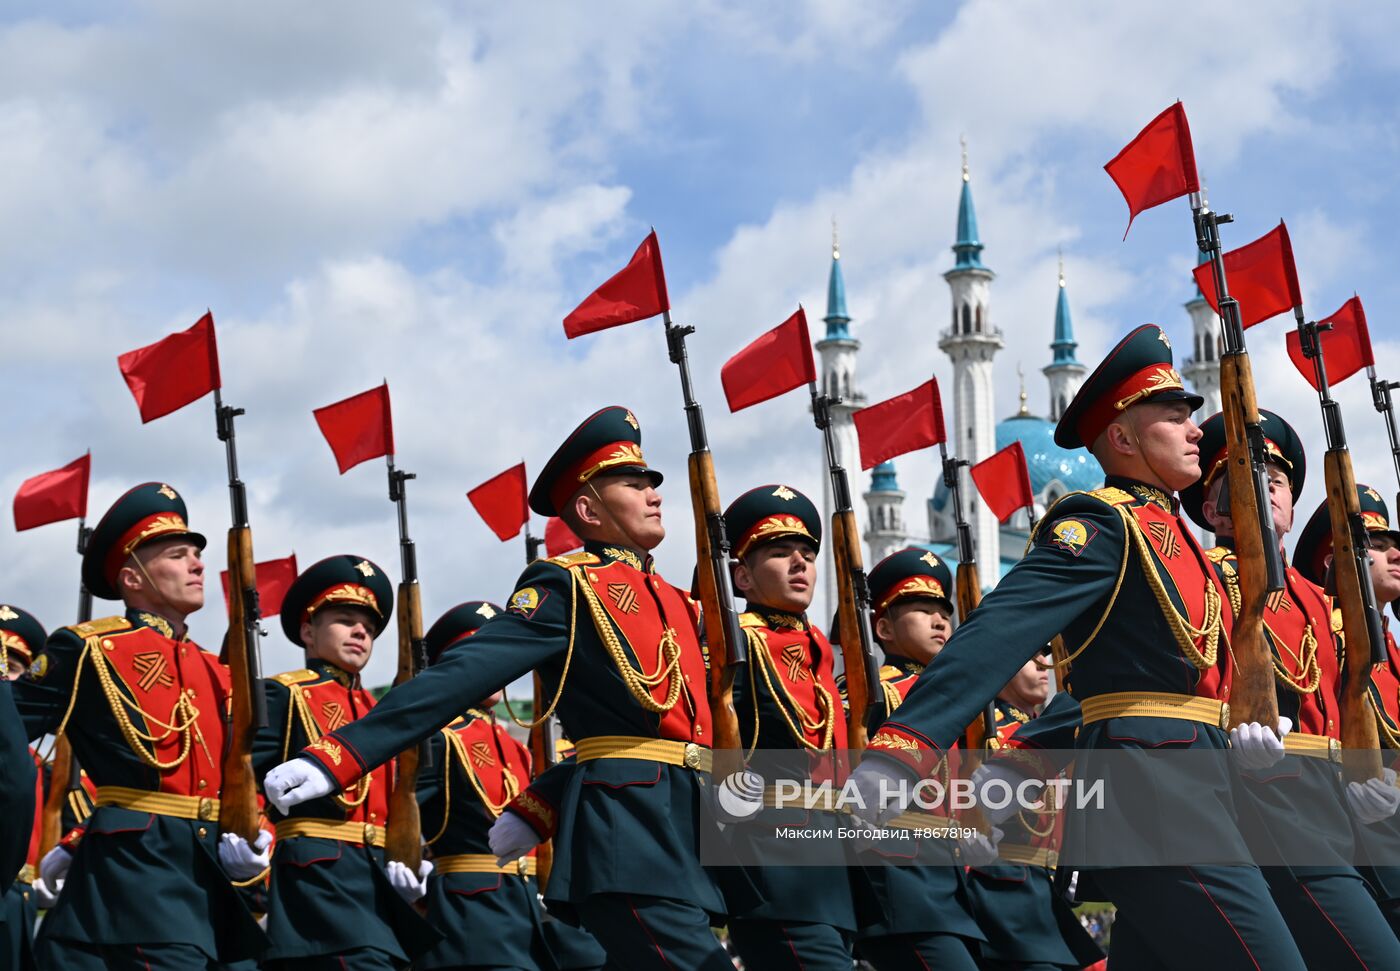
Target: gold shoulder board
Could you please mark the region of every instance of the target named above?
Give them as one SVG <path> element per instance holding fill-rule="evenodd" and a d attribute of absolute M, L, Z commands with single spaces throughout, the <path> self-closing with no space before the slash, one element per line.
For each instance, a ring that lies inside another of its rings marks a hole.
<path fill-rule="evenodd" d="M 279 674 L 273 677 L 274 681 L 286 687 L 317 680 L 320 676 L 315 672 L 308 669 L 300 669 Z"/>
<path fill-rule="evenodd" d="M 594 565 L 601 562 L 600 558 L 590 553 L 581 551 L 550 558 L 546 561 L 566 569 L 578 565 Z"/>
<path fill-rule="evenodd" d="M 903 671 L 895 666 L 885 665 L 880 668 L 879 675 L 881 681 L 895 680 L 903 676 Z"/>
<path fill-rule="evenodd" d="M 1213 563 L 1222 563 L 1232 555 L 1234 551 L 1228 547 L 1216 546 L 1204 551 L 1205 556 Z"/>
<path fill-rule="evenodd" d="M 132 625 L 126 618 L 119 616 L 111 616 L 73 625 L 67 628 L 83 638 L 98 636 L 120 631 L 131 629 Z"/>
<path fill-rule="evenodd" d="M 741 614 L 739 620 L 741 628 L 758 628 L 766 626 L 762 616 L 755 612 L 746 612 Z"/>
<path fill-rule="evenodd" d="M 1088 494 L 1109 504 L 1116 506 L 1134 502 L 1134 497 L 1125 490 L 1110 486 L 1094 490 Z"/>

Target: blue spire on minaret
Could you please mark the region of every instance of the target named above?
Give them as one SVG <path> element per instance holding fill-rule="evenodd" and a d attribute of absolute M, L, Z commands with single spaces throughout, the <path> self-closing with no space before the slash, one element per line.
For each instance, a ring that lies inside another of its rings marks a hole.
<path fill-rule="evenodd" d="M 824 319 L 827 327 L 825 339 L 851 339 L 848 325 L 851 319 L 847 313 L 844 280 L 839 261 L 839 245 L 835 220 L 833 218 L 832 233 L 832 260 L 828 288 L 828 298 L 827 313 Z"/>
<path fill-rule="evenodd" d="M 894 492 L 899 491 L 896 476 L 895 466 L 892 460 L 887 460 L 875 466 L 872 471 L 871 492 Z"/>
<path fill-rule="evenodd" d="M 953 248 L 956 255 L 955 269 L 986 269 L 981 262 L 980 255 L 983 245 L 980 241 L 974 205 L 970 188 L 970 179 L 965 140 L 962 141 L 962 183 L 957 222 L 957 238 Z"/>
<path fill-rule="evenodd" d="M 1077 344 L 1074 338 L 1063 267 L 1063 259 L 1061 255 L 1059 271 L 1059 286 L 1055 316 L 1054 337 L 1051 346 L 1054 353 L 1051 365 L 1068 364 L 1079 365 L 1075 355 Z"/>

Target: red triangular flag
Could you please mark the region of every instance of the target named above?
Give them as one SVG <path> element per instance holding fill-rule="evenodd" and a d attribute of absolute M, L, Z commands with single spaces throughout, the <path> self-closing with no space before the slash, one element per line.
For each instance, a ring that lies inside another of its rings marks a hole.
<path fill-rule="evenodd" d="M 1015 441 L 990 457 L 969 467 L 969 474 L 979 493 L 1000 522 L 1005 523 L 1019 508 L 1033 509 L 1034 502 L 1026 459 L 1020 441 Z"/>
<path fill-rule="evenodd" d="M 210 311 L 188 329 L 119 356 L 117 364 L 137 403 L 143 423 L 162 417 L 194 401 L 221 386 L 214 322 Z"/>
<path fill-rule="evenodd" d="M 13 508 L 16 531 L 20 531 L 59 521 L 86 516 L 88 487 L 90 476 L 90 452 L 61 468 L 40 474 L 24 481 L 15 495 Z"/>
<path fill-rule="evenodd" d="M 1332 325 L 1331 330 L 1319 331 L 1319 341 L 1329 385 L 1335 385 L 1366 367 L 1374 366 L 1374 359 L 1364 309 L 1358 296 L 1353 296 L 1335 312 L 1319 323 Z M 1289 332 L 1286 338 L 1288 354 L 1299 371 L 1315 390 L 1319 390 L 1313 361 L 1303 354 L 1300 335 L 1296 329 Z"/>
<path fill-rule="evenodd" d="M 383 385 L 316 410 L 312 414 L 333 451 L 341 474 L 369 459 L 393 454 L 394 448 L 389 391 L 386 380 Z"/>
<path fill-rule="evenodd" d="M 274 617 L 279 614 L 286 594 L 298 574 L 296 555 L 292 553 L 289 557 L 256 563 L 254 567 L 259 599 L 259 618 Z M 221 579 L 226 606 L 230 607 L 229 572 L 226 570 L 221 572 Z"/>
<path fill-rule="evenodd" d="M 653 229 L 635 252 L 629 263 L 577 306 L 563 321 L 566 336 L 571 339 L 581 335 L 645 319 L 670 310 L 659 244 Z"/>
<path fill-rule="evenodd" d="M 913 390 L 856 412 L 852 416 L 857 431 L 862 469 L 868 469 L 888 459 L 945 441 L 946 437 L 937 380 L 932 379 Z"/>
<path fill-rule="evenodd" d="M 804 310 L 799 306 L 798 310 L 784 322 L 753 341 L 724 364 L 721 370 L 721 380 L 729 407 L 734 412 L 777 396 L 816 380 L 816 369 Z"/>
<path fill-rule="evenodd" d="M 527 496 L 526 469 L 522 462 L 484 482 L 467 493 L 469 501 L 500 540 L 505 541 L 516 537 L 526 523 L 529 515 Z"/>
<path fill-rule="evenodd" d="M 1200 189 L 1189 127 L 1182 103 L 1178 101 L 1160 114 L 1104 167 L 1123 195 L 1130 211 L 1129 229 L 1138 213 Z"/>
<path fill-rule="evenodd" d="M 1247 328 L 1302 304 L 1299 285 L 1290 240 L 1285 224 L 1281 221 L 1277 227 L 1251 243 L 1223 254 L 1227 289 L 1239 304 L 1243 327 Z M 1219 314 L 1219 303 L 1211 263 L 1198 264 L 1193 271 L 1199 289 L 1211 307 Z"/>
<path fill-rule="evenodd" d="M 583 546 L 583 542 L 559 517 L 550 517 L 546 523 L 544 541 L 547 556 L 552 557 L 562 555 Z"/>

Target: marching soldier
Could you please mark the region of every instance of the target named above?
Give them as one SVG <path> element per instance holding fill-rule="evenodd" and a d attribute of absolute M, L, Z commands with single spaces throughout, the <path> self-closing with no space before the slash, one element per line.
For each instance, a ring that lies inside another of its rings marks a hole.
<path fill-rule="evenodd" d="M 1307 848 L 1307 856 L 1319 865 L 1263 867 L 1264 875 L 1306 961 L 1312 966 L 1400 967 L 1400 946 L 1354 865 L 1355 847 L 1347 811 L 1349 801 L 1355 814 L 1367 812 L 1356 800 L 1369 790 L 1395 789 L 1379 780 L 1343 789 L 1340 767 L 1340 670 L 1330 597 L 1290 565 L 1284 591 L 1268 599 L 1263 624 L 1273 655 L 1274 676 L 1283 733 L 1283 749 L 1295 758 L 1279 769 L 1243 772 L 1243 790 L 1264 826 L 1249 833 L 1260 844 L 1261 854 L 1276 858 Z M 1222 577 L 1231 607 L 1238 610 L 1240 596 L 1230 517 L 1221 513 L 1227 457 L 1224 414 L 1216 414 L 1201 424 L 1202 479 L 1182 493 L 1182 507 L 1193 520 L 1217 535 L 1219 545 L 1206 553 Z M 1268 456 L 1269 489 L 1274 529 L 1279 545 L 1293 526 L 1293 505 L 1305 482 L 1306 458 L 1300 439 L 1289 424 L 1272 411 L 1259 410 Z M 1400 796 L 1388 804 L 1392 813 Z"/>
<path fill-rule="evenodd" d="M 1062 497 L 1041 520 L 1027 553 L 950 640 L 897 713 L 873 739 L 854 781 L 869 807 L 879 806 L 880 790 L 924 776 L 995 693 L 1055 635 L 1064 634 L 1085 725 L 1076 738 L 1076 776 L 1093 780 L 1103 764 L 1095 750 L 1165 748 L 1223 752 L 1229 745 L 1227 701 L 1233 669 L 1227 645 L 1231 620 L 1213 566 L 1178 515 L 1174 493 L 1200 479 L 1199 430 L 1189 417 L 1203 399 L 1184 390 L 1164 332 L 1147 324 L 1126 335 L 1087 379 L 1057 424 L 1057 444 L 1090 449 L 1108 475 L 1104 489 Z M 1217 757 L 1174 785 L 1155 775 L 1141 759 L 1113 761 L 1111 798 L 1094 814 L 1095 833 L 1076 828 L 1085 814 L 1071 816 L 1069 838 L 1102 848 L 1100 832 L 1152 835 L 1113 845 L 1114 859 L 1172 861 L 1206 845 L 1215 859 L 1240 861 L 1242 865 L 1108 866 L 1092 872 L 1093 892 L 1118 905 L 1109 963 L 1132 967 L 1303 969 L 1304 963 L 1244 842 L 1234 818 L 1232 767 Z"/>
<path fill-rule="evenodd" d="M 881 971 L 924 968 L 973 969 L 985 936 L 974 918 L 965 867 L 946 839 L 920 840 L 916 856 L 911 860 L 905 844 L 895 848 L 899 854 L 868 868 L 877 899 L 886 914 L 880 922 L 860 932 L 856 952 Z M 952 576 L 946 563 L 931 551 L 908 547 L 884 558 L 869 574 L 875 635 L 886 657 L 879 673 L 886 712 L 896 711 L 927 665 L 937 656 L 953 632 Z"/>
<path fill-rule="evenodd" d="M 385 969 L 403 967 L 434 944 L 438 937 L 410 905 L 423 896 L 426 872 L 419 876 L 397 861 L 385 864 L 383 849 L 392 767 L 385 764 L 342 792 L 305 803 L 288 812 L 267 807 L 277 838 L 271 869 L 267 921 L 270 945 L 264 959 L 265 968 Z M 306 745 L 318 744 L 327 733 L 354 722 L 375 706 L 372 695 L 360 685 L 359 673 L 370 660 L 374 641 L 387 625 L 393 608 L 393 589 L 381 567 L 360 556 L 338 555 L 321 560 L 300 574 L 285 594 L 280 617 L 283 634 L 306 651 L 307 667 L 265 680 L 269 726 L 259 732 L 254 748 L 254 768 L 259 777 Z"/>
<path fill-rule="evenodd" d="M 69 968 L 193 969 L 253 958 L 265 939 L 229 879 L 248 879 L 266 866 L 264 849 L 218 830 L 218 804 L 229 682 L 227 669 L 187 637 L 186 618 L 204 604 L 203 536 L 188 529 L 185 501 L 167 484 L 149 481 L 121 496 L 95 526 L 82 562 L 83 582 L 95 597 L 124 601 L 126 612 L 54 631 L 25 678 L 15 684 L 15 699 L 30 739 L 66 731 L 75 756 L 97 785 L 95 807 L 81 836 L 53 853 L 60 861 L 45 865 L 45 877 L 65 878 L 60 904 L 46 918 L 39 934 L 39 966 Z"/>
<path fill-rule="evenodd" d="M 41 759 L 32 748 L 24 747 L 35 773 L 31 786 L 33 805 L 30 815 L 32 824 L 23 843 L 27 850 L 22 866 L 4 896 L 3 908 L 0 912 L 0 956 L 5 967 L 16 969 L 34 968 L 33 935 L 39 905 L 50 906 L 52 898 L 38 877 L 37 869 L 44 800 L 43 768 Z M 0 604 L 0 664 L 7 682 L 12 682 L 23 676 L 38 653 L 42 651 L 46 640 L 46 633 L 35 617 L 24 609 Z M 9 698 L 0 702 L 15 734 L 23 732 Z M 11 793 L 4 789 L 12 780 L 0 780 L 0 792 L 21 801 L 25 792 Z M 11 826 L 16 840 L 25 832 L 22 826 Z M 0 869 L 0 874 L 9 874 L 8 861 Z M 10 759 L 13 754 L 7 749 L 0 759 Z M 0 817 L 11 820 L 22 819 L 8 814 Z M 65 780 L 57 780 L 56 784 L 65 784 Z"/>
<path fill-rule="evenodd" d="M 1378 605 L 1398 610 L 1400 602 L 1400 533 L 1391 526 L 1388 508 L 1378 491 L 1366 485 L 1357 485 L 1358 498 L 1370 545 L 1370 573 Z M 1363 847 L 1373 864 L 1362 869 L 1392 930 L 1400 936 L 1400 816 L 1391 815 L 1359 828 Z M 1396 750 L 1400 750 L 1400 649 L 1387 623 L 1386 636 L 1386 662 L 1373 669 L 1371 695 L 1381 741 L 1392 770 L 1397 767 Z M 1298 572 L 1320 586 L 1326 583 L 1332 555 L 1332 529 L 1328 506 L 1325 500 L 1310 518 L 1299 536 L 1295 551 L 1295 565 Z"/>
<path fill-rule="evenodd" d="M 783 778 L 818 781 L 844 769 L 847 746 L 846 721 L 834 675 L 833 649 L 822 632 L 809 623 L 806 613 L 814 592 L 822 528 L 821 515 L 808 497 L 785 485 L 769 484 L 746 492 L 730 505 L 724 516 L 734 558 L 734 585 L 747 602 L 740 623 L 748 642 L 748 678 L 735 684 L 734 701 L 745 751 L 766 750 L 762 774 L 779 773 Z M 860 867 L 783 866 L 773 858 L 780 845 L 752 873 L 765 904 L 728 924 L 731 942 L 749 968 L 850 968 L 853 937 L 859 925 L 857 899 L 870 896 Z M 810 814 L 800 806 L 761 812 L 749 827 L 837 821 L 830 811 Z"/>
<path fill-rule="evenodd" d="M 394 691 L 368 716 L 327 734 L 267 777 L 268 799 L 285 807 L 353 789 L 361 775 L 452 721 L 467 698 L 483 698 L 531 670 L 539 669 L 549 703 L 578 747 L 577 764 L 559 801 L 552 874 L 545 895 L 552 911 L 585 924 L 620 967 L 729 969 L 731 964 L 710 928 L 728 912 L 725 897 L 700 862 L 701 799 L 707 793 L 713 731 L 705 689 L 707 673 L 692 600 L 657 574 L 650 553 L 663 539 L 659 473 L 645 465 L 638 422 L 629 410 L 609 406 L 589 417 L 563 442 L 533 485 L 529 505 L 542 516 L 559 515 L 586 544 L 583 552 L 530 564 L 502 614 L 473 637 L 473 643 Z"/>
<path fill-rule="evenodd" d="M 528 969 L 552 966 L 543 933 L 533 854 L 507 866 L 498 865 L 488 843 L 489 827 L 530 781 L 530 752 L 496 723 L 488 698 L 472 707 L 430 739 L 432 775 L 420 774 L 418 791 L 424 838 L 433 855 L 434 870 L 428 882 L 427 919 L 445 938 L 414 966 L 425 969 L 511 968 Z M 469 601 L 449 609 L 427 632 L 426 644 L 430 665 L 439 663 L 448 650 L 471 650 L 469 638 L 502 609 L 486 601 Z"/>

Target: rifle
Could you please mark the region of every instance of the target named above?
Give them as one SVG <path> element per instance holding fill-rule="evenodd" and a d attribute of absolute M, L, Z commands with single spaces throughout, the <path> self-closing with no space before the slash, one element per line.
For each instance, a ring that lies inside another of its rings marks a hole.
<path fill-rule="evenodd" d="M 528 745 L 531 756 L 532 778 L 537 778 L 555 764 L 554 742 L 551 721 L 552 717 L 541 717 L 545 705 L 543 685 L 539 673 L 535 672 L 532 677 L 533 705 L 533 718 L 529 728 Z M 544 840 L 536 848 L 537 883 L 541 890 L 546 887 L 552 867 L 553 849 L 551 840 Z M 531 534 L 526 526 L 525 535 L 527 565 L 539 559 L 542 539 Z"/>
<path fill-rule="evenodd" d="M 1400 482 L 1400 432 L 1397 428 L 1391 392 L 1400 387 L 1400 382 L 1382 382 L 1378 378 L 1373 364 L 1366 369 L 1371 388 L 1373 404 L 1377 411 L 1383 415 L 1386 424 L 1393 462 L 1397 476 L 1397 481 Z M 1400 516 L 1400 491 L 1397 491 L 1395 513 Z"/>
<path fill-rule="evenodd" d="M 395 468 L 392 455 L 387 455 L 389 498 L 397 507 L 402 577 L 397 591 L 398 629 L 398 664 L 393 686 L 398 686 L 410 680 L 427 665 L 415 545 L 408 532 L 405 483 L 417 476 Z M 428 761 L 421 756 L 420 745 L 415 745 L 398 755 L 389 797 L 388 816 L 386 823 L 385 850 L 387 859 L 405 864 L 416 876 L 422 861 L 421 821 L 416 791 L 419 765 Z"/>
<path fill-rule="evenodd" d="M 1386 641 L 1370 573 L 1369 540 L 1362 514 L 1339 404 L 1332 397 L 1319 341 L 1321 331 L 1332 326 L 1306 321 L 1301 306 L 1294 308 L 1303 354 L 1313 362 L 1327 445 L 1323 462 L 1333 540 L 1332 574 L 1335 580 L 1346 646 L 1341 703 L 1341 742 L 1344 749 L 1353 750 L 1346 762 L 1346 773 L 1354 782 L 1383 776 L 1378 731 L 1370 702 L 1371 667 L 1386 660 Z"/>
<path fill-rule="evenodd" d="M 235 833 L 252 844 L 260 833 L 257 783 L 252 764 L 252 748 L 257 731 L 267 725 L 266 699 L 261 682 L 259 604 L 245 486 L 238 473 L 234 419 L 245 411 L 223 404 L 220 389 L 214 389 L 217 435 L 225 445 L 232 521 L 227 542 L 230 611 L 226 645 L 231 686 L 227 744 L 223 754 L 219 817 L 221 831 Z"/>
<path fill-rule="evenodd" d="M 1272 520 L 1265 464 L 1266 452 L 1250 362 L 1237 302 L 1228 293 L 1219 226 L 1233 221 L 1232 216 L 1211 211 L 1201 191 L 1190 194 L 1198 248 L 1209 256 L 1219 304 L 1224 350 L 1221 359 L 1222 398 L 1228 453 L 1228 485 L 1240 583 L 1241 603 L 1230 640 L 1234 661 L 1234 688 L 1229 706 L 1231 726 L 1255 721 L 1277 729 L 1278 709 L 1272 652 L 1263 630 L 1263 615 L 1268 595 L 1285 587 L 1284 567 Z"/>
<path fill-rule="evenodd" d="M 733 701 L 733 686 L 737 673 L 747 662 L 747 645 L 733 601 L 729 562 L 730 550 L 702 409 L 694 395 L 685 340 L 694 330 L 693 325 L 673 325 L 668 309 L 663 315 L 669 359 L 678 366 L 691 449 L 687 464 L 696 532 L 698 589 L 703 614 L 709 665 L 708 693 L 714 737 L 714 777 L 724 778 L 737 768 L 742 755 L 742 742 Z"/>
<path fill-rule="evenodd" d="M 847 472 L 839 462 L 834 439 L 830 408 L 841 399 L 818 392 L 816 382 L 809 383 L 814 422 L 823 435 L 834 504 L 831 531 L 831 540 L 838 592 L 837 623 L 845 671 L 848 709 L 847 724 L 848 747 L 854 754 L 863 751 L 867 745 L 872 693 L 880 683 L 870 622 L 871 596 L 867 577 L 863 567 L 860 538 L 852 502 Z M 875 723 L 883 722 L 889 713 L 876 711 Z M 879 692 L 877 704 L 881 710 L 886 707 L 883 692 Z"/>

